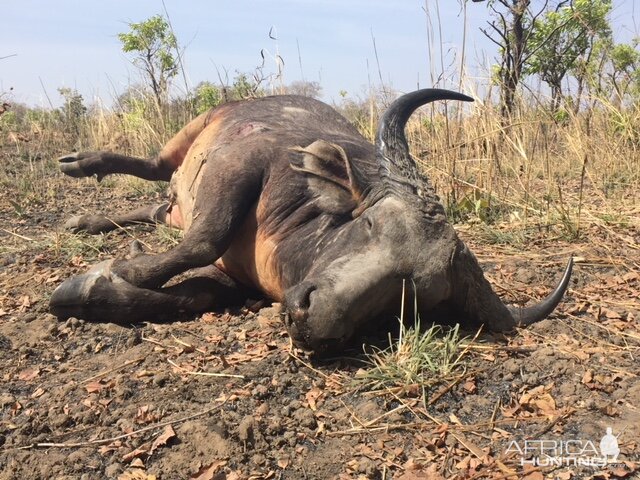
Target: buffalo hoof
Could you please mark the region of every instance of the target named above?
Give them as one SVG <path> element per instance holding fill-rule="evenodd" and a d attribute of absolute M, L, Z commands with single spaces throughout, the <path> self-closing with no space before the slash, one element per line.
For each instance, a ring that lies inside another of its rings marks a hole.
<path fill-rule="evenodd" d="M 121 289 L 120 285 L 126 282 L 111 273 L 110 269 L 113 259 L 96 265 L 85 274 L 70 278 L 57 287 L 54 291 L 49 302 L 50 312 L 60 320 L 72 317 L 94 320 L 110 320 L 114 313 L 114 309 L 110 307 L 109 299 Z"/>
<path fill-rule="evenodd" d="M 85 232 L 93 235 L 113 230 L 117 228 L 116 224 L 103 216 L 97 215 L 80 215 L 69 218 L 64 224 L 63 228 L 72 232 L 73 233 Z"/>
<path fill-rule="evenodd" d="M 85 159 L 83 154 L 77 153 L 70 154 L 60 157 L 57 159 L 60 165 L 60 170 L 65 174 L 69 176 L 77 178 L 90 176 L 91 174 L 85 171 L 82 167 L 80 162 Z"/>
<path fill-rule="evenodd" d="M 97 174 L 99 181 L 103 176 L 97 171 L 102 161 L 102 152 L 90 152 L 78 153 L 74 153 L 62 156 L 57 159 L 59 163 L 60 169 L 66 175 L 77 178 L 88 177 Z"/>

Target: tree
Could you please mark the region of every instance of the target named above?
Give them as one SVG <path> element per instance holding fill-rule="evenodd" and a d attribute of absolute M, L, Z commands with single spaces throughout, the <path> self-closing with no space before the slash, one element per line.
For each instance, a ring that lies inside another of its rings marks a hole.
<path fill-rule="evenodd" d="M 84 103 L 83 96 L 74 89 L 64 87 L 58 89 L 59 94 L 63 97 L 64 103 L 59 111 L 65 130 L 72 135 L 78 136 L 80 132 L 81 121 L 84 119 L 87 109 Z"/>
<path fill-rule="evenodd" d="M 584 57 L 588 57 L 594 46 L 597 39 L 611 37 L 611 30 L 607 17 L 611 10 L 611 0 L 567 0 L 558 4 L 555 10 L 547 11 L 544 16 L 535 20 L 529 46 L 531 53 L 526 62 L 525 70 L 526 74 L 536 74 L 551 87 L 552 109 L 555 113 L 560 108 L 563 96 L 562 83 L 570 72 L 578 73 L 577 79 L 580 85 L 582 81 L 579 60 Z"/>
<path fill-rule="evenodd" d="M 130 31 L 126 33 L 119 33 L 118 37 L 122 44 L 122 48 L 125 53 L 134 53 L 133 63 L 142 71 L 143 75 L 149 83 L 155 98 L 159 106 L 166 104 L 169 84 L 171 80 L 178 72 L 178 64 L 174 55 L 178 47 L 176 38 L 164 17 L 157 15 L 141 22 L 128 24 Z"/>
<path fill-rule="evenodd" d="M 609 81 L 613 87 L 618 102 L 622 103 L 625 96 L 629 93 L 636 95 L 639 93 L 640 83 L 640 53 L 637 49 L 640 39 L 636 38 L 629 44 L 617 44 L 612 46 L 610 52 L 611 66 L 611 70 L 608 74 Z"/>
<path fill-rule="evenodd" d="M 501 111 L 504 118 L 512 114 L 515 104 L 516 92 L 521 80 L 527 44 L 530 34 L 532 22 L 530 21 L 529 8 L 531 0 L 490 0 L 489 5 L 494 15 L 494 19 L 488 23 L 492 31 L 481 29 L 484 34 L 498 46 L 501 57 L 496 70 L 497 81 L 501 89 Z M 499 10 L 496 6 L 502 6 L 503 10 Z M 478 2 L 483 0 L 472 0 Z"/>
<path fill-rule="evenodd" d="M 304 96 L 312 98 L 318 98 L 321 96 L 322 88 L 318 82 L 312 81 L 307 81 L 304 80 L 300 81 L 295 81 L 288 85 L 285 89 L 287 94 L 291 94 Z"/>
<path fill-rule="evenodd" d="M 222 88 L 217 86 L 210 82 L 204 81 L 197 85 L 194 92 L 194 100 L 193 102 L 196 114 L 201 114 L 218 105 L 223 102 L 223 95 Z"/>

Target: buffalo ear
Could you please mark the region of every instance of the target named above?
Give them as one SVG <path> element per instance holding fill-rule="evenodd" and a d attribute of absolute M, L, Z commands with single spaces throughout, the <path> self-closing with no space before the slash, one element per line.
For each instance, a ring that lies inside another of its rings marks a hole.
<path fill-rule="evenodd" d="M 363 195 L 362 189 L 356 180 L 352 166 L 343 148 L 339 145 L 322 140 L 318 140 L 306 147 L 295 147 L 291 150 L 299 154 L 290 164 L 291 168 L 306 177 L 309 190 L 317 200 L 317 205 L 323 210 L 330 213 L 341 214 L 350 212 L 357 208 Z"/>

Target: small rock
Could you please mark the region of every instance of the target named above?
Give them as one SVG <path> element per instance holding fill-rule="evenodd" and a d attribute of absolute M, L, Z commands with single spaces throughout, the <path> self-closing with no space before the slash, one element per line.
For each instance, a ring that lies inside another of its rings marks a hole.
<path fill-rule="evenodd" d="M 86 454 L 84 450 L 82 449 L 77 449 L 79 450 L 75 450 L 67 455 L 65 463 L 67 463 L 76 464 L 74 463 L 84 464 L 86 459 Z"/>
<path fill-rule="evenodd" d="M 21 320 L 26 323 L 29 323 L 33 321 L 37 318 L 37 315 L 34 313 L 27 313 L 22 316 Z"/>
<path fill-rule="evenodd" d="M 159 387 L 163 387 L 167 382 L 170 378 L 170 374 L 166 372 L 162 372 L 157 374 L 153 377 L 153 384 Z"/>
<path fill-rule="evenodd" d="M 363 474 L 368 478 L 375 478 L 377 474 L 378 469 L 376 463 L 372 460 L 366 457 L 362 457 L 358 463 L 358 471 Z"/>
<path fill-rule="evenodd" d="M 264 399 L 269 396 L 269 391 L 267 386 L 263 385 L 257 385 L 252 391 L 252 396 L 257 399 L 260 400 Z"/>
<path fill-rule="evenodd" d="M 512 374 L 515 375 L 519 373 L 521 368 L 521 364 L 517 361 L 514 359 L 510 358 L 503 362 L 503 368 Z"/>
<path fill-rule="evenodd" d="M 57 428 L 63 428 L 69 425 L 71 421 L 70 415 L 62 414 L 55 414 L 49 416 L 49 423 L 52 427 Z"/>
<path fill-rule="evenodd" d="M 283 406 L 280 412 L 282 416 L 288 417 L 292 414 L 291 413 L 292 410 L 290 406 Z"/>
<path fill-rule="evenodd" d="M 315 429 L 317 426 L 317 424 L 315 416 L 311 410 L 304 408 L 296 410 L 292 417 L 299 422 L 300 426 L 310 429 Z"/>
<path fill-rule="evenodd" d="M 266 458 L 264 455 L 260 454 L 256 454 L 252 456 L 252 461 L 255 465 L 260 466 L 264 465 L 266 462 Z"/>
<path fill-rule="evenodd" d="M 115 463 L 114 463 L 112 464 L 111 464 L 105 468 L 105 477 L 108 478 L 116 478 L 119 473 L 121 473 L 121 468 L 119 464 Z"/>
<path fill-rule="evenodd" d="M 267 402 L 265 402 L 258 406 L 255 411 L 257 413 L 256 414 L 261 416 L 266 415 L 269 411 L 269 406 Z"/>
<path fill-rule="evenodd" d="M 129 349 L 141 343 L 142 339 L 141 338 L 141 333 L 139 330 L 135 329 L 129 337 L 127 338 L 126 345 Z"/>
<path fill-rule="evenodd" d="M 295 432 L 293 431 L 286 431 L 283 435 L 283 439 L 288 443 L 290 447 L 295 447 L 297 444 L 297 436 Z"/>
<path fill-rule="evenodd" d="M 4 394 L 0 395 L 0 408 L 4 408 L 8 406 L 14 405 L 16 401 L 16 399 L 13 395 L 7 394 Z"/>
<path fill-rule="evenodd" d="M 253 444 L 254 434 L 254 430 L 255 422 L 253 417 L 249 415 L 250 416 L 245 416 L 238 426 L 238 434 L 241 441 L 249 444 Z"/>

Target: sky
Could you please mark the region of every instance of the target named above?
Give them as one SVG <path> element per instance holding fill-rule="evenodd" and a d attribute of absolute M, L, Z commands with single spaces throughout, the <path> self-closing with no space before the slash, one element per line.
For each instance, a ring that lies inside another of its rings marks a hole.
<path fill-rule="evenodd" d="M 438 75 L 444 65 L 445 79 L 439 86 L 451 88 L 460 87 L 451 72 L 458 71 L 464 46 L 467 76 L 461 88 L 470 90 L 486 81 L 488 68 L 495 57 L 495 46 L 479 31 L 489 18 L 486 4 L 469 2 L 464 16 L 459 0 L 165 0 L 166 9 L 179 42 L 184 48 L 184 65 L 189 88 L 206 79 L 218 83 L 220 78 L 232 80 L 239 72 L 252 73 L 262 62 L 261 51 L 265 56 L 264 72 L 275 73 L 277 54 L 284 60 L 282 83 L 287 84 L 298 80 L 319 81 L 325 101 L 339 100 L 342 91 L 352 98 L 366 95 L 369 86 L 384 84 L 402 92 L 433 85 L 432 74 Z M 138 72 L 122 49 L 116 34 L 128 31 L 128 22 L 137 22 L 164 12 L 162 0 L 54 0 L 28 0 L 14 1 L 0 0 L 2 23 L 0 30 L 0 93 L 3 99 L 43 107 L 60 105 L 62 99 L 56 90 L 62 86 L 77 89 L 89 103 L 99 100 L 108 105 L 129 85 L 139 82 Z M 625 42 L 638 35 L 640 26 L 640 4 L 637 0 L 615 0 L 612 20 L 617 38 Z M 175 87 L 184 89 L 185 81 L 179 76 Z M 438 50 L 429 52 L 429 38 Z M 441 43 L 445 61 L 438 57 Z"/>

